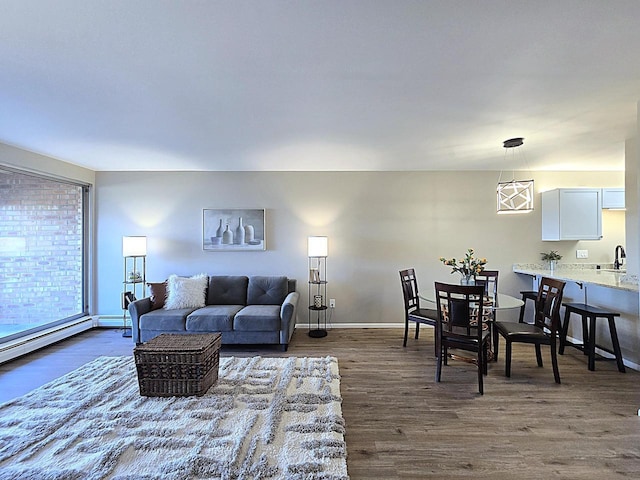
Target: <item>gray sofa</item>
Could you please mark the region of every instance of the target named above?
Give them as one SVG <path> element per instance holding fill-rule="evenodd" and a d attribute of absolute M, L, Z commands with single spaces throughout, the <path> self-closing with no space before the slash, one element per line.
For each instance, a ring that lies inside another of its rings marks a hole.
<path fill-rule="evenodd" d="M 281 276 L 213 276 L 209 277 L 205 300 L 206 305 L 202 308 L 178 309 L 169 310 L 164 308 L 153 309 L 152 299 L 148 297 L 132 302 L 129 306 L 132 323 L 133 340 L 138 344 L 145 342 L 162 333 L 186 334 L 191 333 L 218 332 L 222 333 L 222 344 L 271 344 L 280 345 L 285 352 L 295 327 L 297 305 L 299 294 L 296 290 L 296 280 Z"/>

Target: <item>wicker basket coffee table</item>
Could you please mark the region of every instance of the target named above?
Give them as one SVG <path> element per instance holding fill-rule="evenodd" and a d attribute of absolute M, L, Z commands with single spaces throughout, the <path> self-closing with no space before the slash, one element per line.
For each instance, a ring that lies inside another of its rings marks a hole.
<path fill-rule="evenodd" d="M 207 334 L 162 334 L 141 345 L 134 347 L 134 355 L 138 376 L 140 394 L 146 396 L 175 396 L 204 395 L 217 379 L 218 375 L 219 354 L 221 339 L 221 333 Z"/>

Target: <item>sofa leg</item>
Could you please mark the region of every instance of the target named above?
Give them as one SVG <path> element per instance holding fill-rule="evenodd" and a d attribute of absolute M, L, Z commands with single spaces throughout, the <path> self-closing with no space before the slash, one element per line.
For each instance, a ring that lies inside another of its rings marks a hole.
<path fill-rule="evenodd" d="M 288 344 L 282 344 L 280 347 L 282 352 L 286 352 L 288 348 Z"/>

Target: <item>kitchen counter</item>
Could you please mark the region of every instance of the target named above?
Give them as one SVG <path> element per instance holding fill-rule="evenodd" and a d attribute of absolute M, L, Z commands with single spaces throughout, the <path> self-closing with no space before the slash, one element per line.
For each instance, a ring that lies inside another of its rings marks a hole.
<path fill-rule="evenodd" d="M 623 271 L 616 271 L 609 268 L 597 269 L 595 264 L 561 264 L 551 271 L 543 264 L 513 264 L 513 272 L 531 277 L 531 290 L 537 290 L 541 276 L 561 280 L 566 283 L 563 294 L 563 302 L 585 303 L 619 313 L 615 323 L 621 347 L 625 365 L 640 372 L 640 338 L 639 321 L 640 300 L 637 275 L 630 275 Z M 579 318 L 574 314 L 569 322 L 568 338 L 575 342 L 582 343 L 582 330 Z M 599 322 L 597 329 L 598 344 L 612 348 L 606 322 Z M 597 353 L 606 356 L 610 356 L 607 352 L 597 349 Z"/>
<path fill-rule="evenodd" d="M 513 272 L 529 275 L 536 277 L 542 276 L 579 284 L 587 284 L 633 292 L 639 292 L 638 279 L 637 275 L 629 275 L 623 271 L 619 271 L 615 272 L 608 269 L 596 269 L 595 265 L 585 264 L 577 264 L 559 265 L 552 271 L 539 264 L 513 264 Z"/>

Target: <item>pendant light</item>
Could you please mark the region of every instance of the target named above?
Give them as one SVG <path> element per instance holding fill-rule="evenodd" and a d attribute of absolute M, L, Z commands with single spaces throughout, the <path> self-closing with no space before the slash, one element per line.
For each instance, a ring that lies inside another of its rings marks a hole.
<path fill-rule="evenodd" d="M 533 201 L 534 195 L 534 180 L 515 180 L 515 168 L 512 173 L 512 181 L 502 182 L 502 170 L 497 185 L 497 214 L 528 213 L 533 211 L 534 207 Z M 512 153 L 511 158 L 513 164 L 515 160 L 515 150 L 523 145 L 524 138 L 518 137 L 506 140 L 502 143 L 505 149 L 505 160 L 509 152 Z M 522 155 L 523 161 L 524 163 L 524 156 Z"/>

